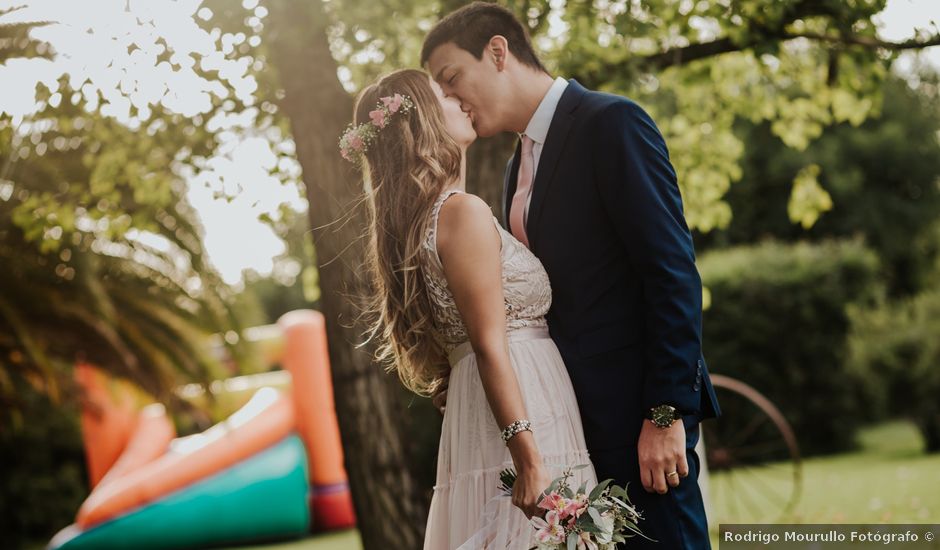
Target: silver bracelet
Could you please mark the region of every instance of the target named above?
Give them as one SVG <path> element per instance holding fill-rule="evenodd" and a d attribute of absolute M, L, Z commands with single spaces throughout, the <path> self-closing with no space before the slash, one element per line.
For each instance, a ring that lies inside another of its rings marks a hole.
<path fill-rule="evenodd" d="M 531 421 L 523 419 L 515 421 L 501 431 L 501 437 L 506 444 L 508 445 L 509 440 L 514 436 L 523 431 L 531 431 Z"/>

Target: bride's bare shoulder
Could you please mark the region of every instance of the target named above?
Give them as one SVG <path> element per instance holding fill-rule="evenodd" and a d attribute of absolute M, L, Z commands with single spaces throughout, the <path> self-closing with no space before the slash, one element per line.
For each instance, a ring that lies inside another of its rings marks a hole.
<path fill-rule="evenodd" d="M 443 251 L 454 245 L 458 239 L 464 245 L 469 244 L 468 239 L 473 240 L 480 239 L 484 241 L 490 241 L 499 236 L 494 232 L 493 214 L 486 202 L 478 196 L 467 193 L 456 193 L 446 199 L 441 208 L 438 220 L 437 238 L 438 250 Z"/>

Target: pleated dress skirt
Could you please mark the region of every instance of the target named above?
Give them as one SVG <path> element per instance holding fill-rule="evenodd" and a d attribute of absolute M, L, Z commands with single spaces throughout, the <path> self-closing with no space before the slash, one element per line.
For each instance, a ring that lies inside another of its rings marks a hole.
<path fill-rule="evenodd" d="M 500 437 L 500 430 L 487 400 L 478 371 L 477 360 L 468 341 L 450 352 L 451 371 L 438 457 L 437 474 L 424 543 L 424 550 L 527 550 L 535 545 L 535 530 L 521 510 L 512 505 L 510 496 L 503 495 L 498 488 L 500 470 L 514 467 L 508 448 Z M 558 350 L 545 327 L 525 327 L 508 332 L 511 363 L 518 379 L 533 434 L 550 476 L 557 477 L 569 466 L 589 465 L 575 472 L 570 484 L 576 488 L 586 481 L 589 487 L 596 484 L 596 476 L 587 451 L 578 406 L 568 373 Z"/>

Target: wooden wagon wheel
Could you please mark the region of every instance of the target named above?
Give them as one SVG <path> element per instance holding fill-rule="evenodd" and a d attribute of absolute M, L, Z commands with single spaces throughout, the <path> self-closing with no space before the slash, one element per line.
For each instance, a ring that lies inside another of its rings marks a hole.
<path fill-rule="evenodd" d="M 714 523 L 762 523 L 782 520 L 793 510 L 800 497 L 802 485 L 801 459 L 797 440 L 787 420 L 774 404 L 754 388 L 734 378 L 713 374 L 711 380 L 723 411 L 733 415 L 735 422 L 716 420 L 704 422 L 702 426 L 706 461 L 709 473 L 708 489 Z"/>

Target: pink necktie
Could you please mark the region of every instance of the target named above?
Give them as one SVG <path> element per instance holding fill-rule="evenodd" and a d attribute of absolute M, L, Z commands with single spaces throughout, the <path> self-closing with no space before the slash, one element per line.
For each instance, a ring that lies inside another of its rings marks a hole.
<path fill-rule="evenodd" d="M 533 181 L 534 161 L 533 149 L 534 141 L 527 136 L 523 135 L 522 140 L 520 164 L 518 172 L 517 185 L 510 209 L 510 229 L 512 234 L 528 248 L 529 245 L 525 229 L 525 212 Z"/>

